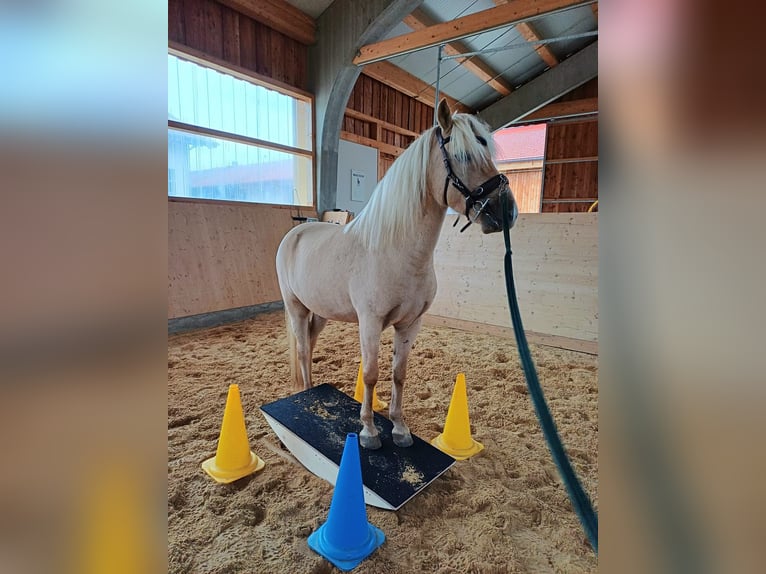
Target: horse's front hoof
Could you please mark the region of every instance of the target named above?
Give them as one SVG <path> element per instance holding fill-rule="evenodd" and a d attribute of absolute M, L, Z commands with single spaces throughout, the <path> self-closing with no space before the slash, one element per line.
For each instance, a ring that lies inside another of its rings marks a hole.
<path fill-rule="evenodd" d="M 361 446 L 366 449 L 371 450 L 376 450 L 381 448 L 382 444 L 381 440 L 379 435 L 371 436 L 360 434 L 359 437 Z"/>
<path fill-rule="evenodd" d="M 412 446 L 413 442 L 412 438 L 411 433 L 400 434 L 393 431 L 392 435 L 393 441 L 396 446 L 405 448 Z"/>

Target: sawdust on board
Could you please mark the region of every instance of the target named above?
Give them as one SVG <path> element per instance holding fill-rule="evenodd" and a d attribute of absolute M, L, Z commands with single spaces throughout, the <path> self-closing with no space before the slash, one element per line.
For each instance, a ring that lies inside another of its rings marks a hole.
<path fill-rule="evenodd" d="M 337 420 L 338 416 L 327 411 L 325 407 L 318 401 L 314 401 L 308 410 L 321 418 L 325 420 Z"/>
<path fill-rule="evenodd" d="M 411 464 L 407 463 L 402 473 L 402 477 L 403 481 L 407 483 L 416 488 L 420 487 L 422 485 L 424 477 L 423 473 L 418 470 L 414 467 Z"/>
<path fill-rule="evenodd" d="M 452 466 L 396 512 L 367 507 L 368 520 L 386 533 L 386 542 L 354 570 L 355 574 L 408 574 L 414 572 L 522 573 L 527 572 L 593 573 L 598 561 L 590 548 L 555 469 L 529 399 L 512 340 L 439 328 L 423 327 L 410 356 L 403 404 L 405 420 L 413 433 L 427 441 L 442 432 L 456 373 L 465 371 L 473 436 L 486 446 L 480 454 Z M 168 572 L 172 574 L 276 573 L 291 572 L 331 573 L 337 570 L 307 547 L 306 537 L 326 520 L 334 488 L 295 462 L 274 434 L 258 407 L 291 394 L 283 312 L 274 312 L 234 324 L 170 337 L 168 344 Z M 574 466 L 598 509 L 598 357 L 534 345 L 530 346 L 552 413 Z M 228 384 L 239 383 L 250 447 L 266 462 L 264 470 L 228 485 L 215 484 L 199 467 L 202 461 L 215 454 Z M 330 322 L 319 338 L 314 355 L 313 371 L 316 384 L 327 382 L 353 397 L 360 355 L 357 325 Z M 386 330 L 381 340 L 379 397 L 389 401 L 391 384 L 392 329 Z"/>

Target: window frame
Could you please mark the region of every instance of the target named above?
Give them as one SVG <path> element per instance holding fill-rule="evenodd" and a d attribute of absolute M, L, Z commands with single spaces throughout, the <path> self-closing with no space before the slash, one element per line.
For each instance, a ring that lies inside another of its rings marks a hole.
<path fill-rule="evenodd" d="M 307 103 L 310 109 L 311 135 L 311 149 L 308 150 L 219 130 L 194 125 L 168 119 L 168 130 L 180 131 L 202 136 L 212 137 L 246 145 L 252 145 L 271 150 L 305 157 L 311 159 L 311 203 L 307 205 L 256 202 L 188 197 L 169 196 L 167 201 L 230 205 L 255 205 L 304 210 L 317 210 L 316 154 L 315 113 L 314 96 L 310 93 L 242 67 L 237 66 L 175 42 L 169 42 L 168 54 L 193 63 L 291 97 Z"/>

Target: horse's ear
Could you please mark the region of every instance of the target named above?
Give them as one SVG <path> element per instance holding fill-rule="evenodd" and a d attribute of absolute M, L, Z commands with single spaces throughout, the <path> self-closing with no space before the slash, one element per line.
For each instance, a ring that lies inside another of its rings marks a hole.
<path fill-rule="evenodd" d="M 438 106 L 437 115 L 437 121 L 445 137 L 450 133 L 453 124 L 452 119 L 451 111 L 445 98 L 441 100 Z"/>

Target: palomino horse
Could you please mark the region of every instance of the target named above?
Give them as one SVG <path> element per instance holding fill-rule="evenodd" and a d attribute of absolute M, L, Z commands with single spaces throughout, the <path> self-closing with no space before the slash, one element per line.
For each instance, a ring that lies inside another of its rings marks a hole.
<path fill-rule="evenodd" d="M 311 388 L 312 353 L 318 336 L 328 319 L 358 323 L 365 389 L 361 410 L 362 429 L 359 434 L 362 447 L 373 449 L 381 447 L 379 433 L 373 423 L 372 396 L 378 377 L 378 357 L 381 332 L 390 325 L 394 326 L 393 379 L 389 416 L 393 424 L 393 439 L 396 446 L 405 447 L 412 445 L 412 438 L 402 414 L 402 395 L 408 357 L 421 325 L 421 318 L 433 301 L 437 288 L 433 260 L 433 253 L 449 206 L 468 217 L 469 221 L 480 222 L 483 233 L 500 232 L 502 224 L 500 193 L 508 193 L 514 221 L 518 212 L 506 179 L 494 166 L 491 153 L 491 136 L 486 125 L 472 115 L 452 114 L 445 100 L 441 100 L 437 114 L 438 124 L 420 135 L 393 164 L 377 186 L 368 204 L 355 219 L 343 227 L 322 222 L 301 224 L 288 232 L 280 244 L 276 258 L 277 270 L 291 344 L 291 371 L 295 388 Z"/>

